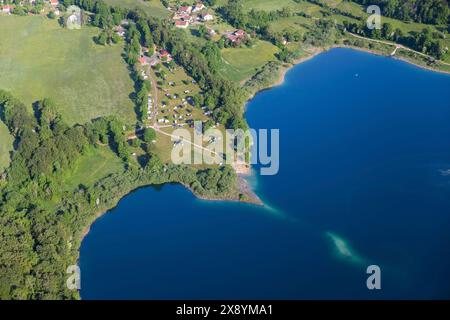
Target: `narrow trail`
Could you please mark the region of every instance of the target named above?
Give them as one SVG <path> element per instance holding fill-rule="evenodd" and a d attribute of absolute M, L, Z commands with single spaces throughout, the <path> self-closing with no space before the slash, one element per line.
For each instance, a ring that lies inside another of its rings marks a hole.
<path fill-rule="evenodd" d="M 195 143 L 189 140 L 186 140 L 182 137 L 172 134 L 166 132 L 160 129 L 163 127 L 149 125 L 144 128 L 151 128 L 160 134 L 170 137 L 172 141 L 180 140 L 193 146 L 193 147 L 206 152 L 207 155 L 212 156 L 212 155 L 219 158 L 221 163 L 226 163 L 222 155 L 216 152 L 205 147 Z M 239 161 L 234 161 L 231 165 L 237 174 L 241 174 L 245 176 L 249 175 L 251 170 L 249 165 L 247 163 Z M 139 131 L 131 135 L 127 136 L 127 140 L 133 140 L 138 138 Z M 143 129 L 139 130 L 142 131 Z"/>
<path fill-rule="evenodd" d="M 383 44 L 391 46 L 395 46 L 394 50 L 391 54 L 391 56 L 394 56 L 398 50 L 399 49 L 406 50 L 404 51 L 409 51 L 418 55 L 422 56 L 439 63 L 445 65 L 450 66 L 450 63 L 447 63 L 443 61 L 435 59 L 432 57 L 428 55 L 423 53 L 404 46 L 393 42 L 386 41 L 374 39 L 369 38 L 357 35 L 348 31 L 347 32 L 348 34 L 356 38 L 369 41 Z"/>
<path fill-rule="evenodd" d="M 197 148 L 219 157 L 223 157 L 220 154 L 214 151 L 200 145 L 193 143 L 192 141 L 186 140 L 182 137 L 178 136 L 168 133 L 165 132 L 158 127 L 153 127 L 155 126 L 151 127 L 156 131 L 162 134 L 170 137 L 174 139 L 177 139 L 190 144 L 196 148 Z"/>
<path fill-rule="evenodd" d="M 152 125 L 148 125 L 143 128 L 142 129 L 128 135 L 126 137 L 127 140 L 133 140 L 137 139 L 139 134 L 143 131 L 144 128 L 151 128 L 155 130 L 157 132 L 166 136 L 168 136 L 174 139 L 175 140 L 181 140 L 190 144 L 194 146 L 194 147 L 213 154 L 217 156 L 222 157 L 220 154 L 214 151 L 200 145 L 194 143 L 188 140 L 183 139 L 183 137 L 177 136 L 166 132 L 160 129 L 165 128 L 169 128 L 173 126 L 161 126 L 163 127 Z"/>
<path fill-rule="evenodd" d="M 156 117 L 158 112 L 158 102 L 159 104 L 158 91 L 157 84 L 153 75 L 152 74 L 151 66 L 148 66 L 148 76 L 149 76 L 152 88 L 152 92 L 151 93 L 153 101 L 153 106 L 152 117 L 153 125 L 155 126 L 157 125 L 157 121 Z"/>
<path fill-rule="evenodd" d="M 396 56 L 395 55 L 397 51 L 400 47 L 397 45 L 394 50 L 390 55 L 392 56 Z"/>

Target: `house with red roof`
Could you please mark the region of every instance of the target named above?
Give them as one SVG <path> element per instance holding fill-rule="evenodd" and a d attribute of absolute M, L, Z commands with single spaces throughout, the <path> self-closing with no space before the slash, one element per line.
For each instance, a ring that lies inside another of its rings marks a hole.
<path fill-rule="evenodd" d="M 227 35 L 226 37 L 230 42 L 234 43 L 239 44 L 240 42 L 246 35 L 245 31 L 239 29 L 234 32 Z"/>
<path fill-rule="evenodd" d="M 229 34 L 227 37 L 227 39 L 233 43 L 235 43 L 238 39 L 238 37 L 237 37 L 233 34 Z"/>
<path fill-rule="evenodd" d="M 183 15 L 179 18 L 181 18 L 181 20 L 186 21 L 190 22 L 188 23 L 192 22 L 193 18 L 189 15 Z"/>
<path fill-rule="evenodd" d="M 59 4 L 59 0 L 51 0 L 49 1 L 52 6 L 57 6 Z"/>
<path fill-rule="evenodd" d="M 173 59 L 169 52 L 168 51 L 163 49 L 163 50 L 160 51 L 159 54 L 160 59 L 165 62 L 169 62 L 173 60 Z"/>
<path fill-rule="evenodd" d="M 177 20 L 179 21 L 175 21 L 175 26 L 178 28 L 184 28 L 184 29 L 188 27 L 189 27 L 189 21 L 181 20 Z"/>
<path fill-rule="evenodd" d="M 12 6 L 8 5 L 4 5 L 2 8 L 1 12 L 6 13 L 11 13 L 11 12 L 13 8 Z"/>
<path fill-rule="evenodd" d="M 240 29 L 234 32 L 235 37 L 236 36 L 240 38 L 241 38 L 245 35 L 245 31 L 244 31 Z"/>
<path fill-rule="evenodd" d="M 141 56 L 139 59 L 139 62 L 143 65 L 147 65 L 148 63 L 147 58 L 145 56 Z"/>
<path fill-rule="evenodd" d="M 181 6 L 178 10 L 178 14 L 181 15 L 190 15 L 192 11 L 192 7 L 190 6 Z"/>

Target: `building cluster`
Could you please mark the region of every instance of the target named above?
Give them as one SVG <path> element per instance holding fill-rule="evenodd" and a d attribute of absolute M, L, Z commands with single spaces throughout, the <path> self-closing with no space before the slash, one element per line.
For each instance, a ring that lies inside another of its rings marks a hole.
<path fill-rule="evenodd" d="M 161 62 L 165 63 L 170 62 L 174 59 L 172 56 L 167 50 L 163 49 L 160 50 L 155 52 L 154 54 L 150 56 L 148 55 L 149 49 L 145 47 L 142 47 L 141 54 L 139 58 L 139 63 L 143 66 L 148 66 L 146 65 L 154 66 Z"/>
<path fill-rule="evenodd" d="M 175 127 L 180 127 L 186 124 L 193 124 L 194 121 L 190 104 L 192 102 L 192 98 L 187 95 L 190 91 L 185 91 L 186 97 L 182 98 L 176 94 L 172 95 L 168 93 L 165 94 L 166 98 L 171 99 L 180 99 L 182 103 L 176 104 L 178 105 L 172 107 L 167 104 L 163 101 L 161 105 L 160 110 L 157 114 L 163 115 L 157 119 L 158 124 L 170 124 Z M 171 113 L 171 115 L 168 114 Z"/>
<path fill-rule="evenodd" d="M 240 29 L 233 32 L 230 32 L 225 35 L 227 40 L 234 44 L 238 44 L 244 39 L 248 36 L 247 35 L 244 30 L 243 30 Z"/>
<path fill-rule="evenodd" d="M 0 13 L 9 14 L 11 14 L 13 10 L 16 6 L 32 5 L 36 5 L 36 0 L 25 0 L 18 2 L 14 2 L 19 4 L 12 4 L 12 1 L 0 0 Z M 44 3 L 46 3 L 55 9 L 59 4 L 59 0 L 45 0 Z M 58 13 L 59 14 L 59 10 L 56 10 Z"/>
<path fill-rule="evenodd" d="M 126 37 L 127 29 L 130 23 L 129 20 L 125 19 L 123 19 L 120 23 L 120 24 L 113 27 L 113 31 L 119 36 L 122 38 L 124 38 Z"/>
<path fill-rule="evenodd" d="M 192 6 L 183 6 L 179 7 L 177 11 L 174 13 L 173 18 L 176 27 L 181 28 L 186 28 L 193 23 L 197 23 L 211 21 L 214 19 L 214 16 L 208 12 L 206 7 L 204 4 L 199 2 Z"/>

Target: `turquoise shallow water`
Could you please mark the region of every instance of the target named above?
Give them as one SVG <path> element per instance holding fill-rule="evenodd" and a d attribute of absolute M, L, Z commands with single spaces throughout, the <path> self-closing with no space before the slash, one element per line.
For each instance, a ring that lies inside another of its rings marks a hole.
<path fill-rule="evenodd" d="M 450 167 L 450 76 L 426 71 L 400 61 L 345 49 L 335 49 L 293 68 L 287 75 L 285 84 L 257 95 L 248 105 L 247 117 L 252 128 L 280 128 L 280 173 L 274 176 L 255 176 L 250 179 L 257 192 L 267 204 L 266 208 L 243 204 L 200 201 L 181 186 L 171 185 L 141 189 L 124 198 L 117 207 L 94 223 L 81 248 L 82 298 L 193 299 L 199 298 L 236 299 L 356 298 L 363 299 L 396 298 L 450 298 L 450 175 L 445 174 Z M 366 267 L 374 263 L 381 267 L 382 290 L 370 292 L 366 287 Z"/>

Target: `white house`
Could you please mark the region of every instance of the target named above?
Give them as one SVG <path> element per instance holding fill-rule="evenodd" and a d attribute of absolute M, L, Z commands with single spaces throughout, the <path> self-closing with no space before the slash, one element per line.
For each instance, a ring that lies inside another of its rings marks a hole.
<path fill-rule="evenodd" d="M 198 12 L 204 9 L 205 9 L 205 7 L 203 3 L 198 3 L 192 7 L 192 12 Z"/>
<path fill-rule="evenodd" d="M 205 13 L 201 15 L 201 19 L 204 21 L 210 21 L 214 20 L 214 18 L 212 14 L 208 13 Z"/>
<path fill-rule="evenodd" d="M 2 12 L 5 13 L 9 13 L 7 14 L 11 13 L 12 9 L 13 8 L 9 5 L 4 5 L 2 8 Z"/>
<path fill-rule="evenodd" d="M 126 32 L 125 28 L 124 28 L 121 26 L 116 26 L 114 29 L 114 30 L 118 36 L 119 35 L 121 37 L 125 37 Z"/>

